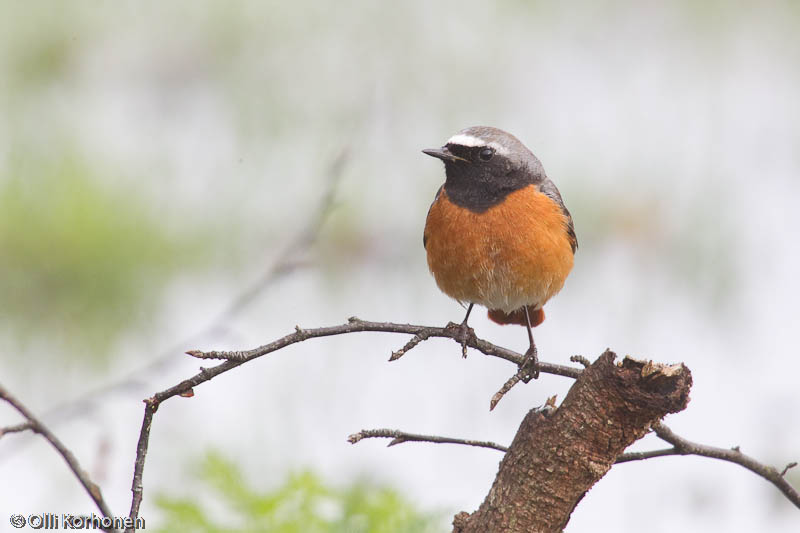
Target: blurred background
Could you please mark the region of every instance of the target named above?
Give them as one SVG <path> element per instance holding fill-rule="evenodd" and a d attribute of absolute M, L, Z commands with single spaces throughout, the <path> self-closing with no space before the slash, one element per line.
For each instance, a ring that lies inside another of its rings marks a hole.
<path fill-rule="evenodd" d="M 689 365 L 695 379 L 689 408 L 666 422 L 686 439 L 741 450 L 779 468 L 800 457 L 799 351 L 800 193 L 800 7 L 796 2 L 419 2 L 29 2 L 2 0 L 0 15 L 0 381 L 49 424 L 101 487 L 115 515 L 126 515 L 143 398 L 196 373 L 200 362 L 182 354 L 187 349 L 250 349 L 301 327 L 341 324 L 347 317 L 438 325 L 463 318 L 463 309 L 438 291 L 426 267 L 422 238 L 425 213 L 443 179 L 443 165 L 419 153 L 471 124 L 493 125 L 514 133 L 538 155 L 573 215 L 580 246 L 572 274 L 535 333 L 542 359 L 566 365 L 572 353 L 595 359 L 603 350 Z M 243 366 L 162 405 L 155 418 L 144 477 L 143 515 L 150 530 L 277 530 L 293 519 L 308 531 L 449 531 L 453 513 L 475 510 L 491 486 L 501 455 L 488 449 L 413 443 L 387 449 L 383 440 L 349 445 L 345 437 L 361 429 L 381 427 L 509 443 L 526 411 L 556 393 L 561 400 L 572 382 L 550 375 L 512 390 L 491 414 L 488 399 L 515 370 L 507 362 L 473 353 L 465 361 L 453 342 L 430 340 L 393 364 L 386 359 L 407 337 L 365 333 L 308 341 Z M 771 484 L 736 465 L 694 457 L 669 457 L 616 466 L 574 511 L 569 531 L 797 532 L 798 512 Z M 18 432 L 0 437 L 0 531 L 12 513 L 97 511 L 58 455 L 39 437 Z M 470 321 L 479 336 L 519 351 L 528 347 L 524 329 L 492 325 L 480 311 Z M 21 420 L 3 403 L 0 428 Z M 651 435 L 633 447 L 638 450 L 664 447 Z"/>

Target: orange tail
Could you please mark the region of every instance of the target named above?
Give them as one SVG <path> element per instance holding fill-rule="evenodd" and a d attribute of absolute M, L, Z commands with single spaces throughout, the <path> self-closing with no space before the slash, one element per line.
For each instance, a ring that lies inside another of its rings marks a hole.
<path fill-rule="evenodd" d="M 519 325 L 526 326 L 527 324 L 524 308 L 520 308 L 510 313 L 506 313 L 501 310 L 488 310 L 488 317 L 493 321 L 499 324 L 504 325 L 514 324 Z M 544 321 L 545 315 L 543 309 L 534 310 L 528 305 L 528 311 L 530 318 L 532 327 L 536 327 Z"/>

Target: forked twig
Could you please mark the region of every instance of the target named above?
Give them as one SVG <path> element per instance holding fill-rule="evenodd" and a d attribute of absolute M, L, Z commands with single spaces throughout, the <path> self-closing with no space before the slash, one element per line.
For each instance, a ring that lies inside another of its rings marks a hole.
<path fill-rule="evenodd" d="M 677 435 L 669 428 L 660 422 L 652 426 L 654 431 L 658 437 L 674 446 L 677 455 L 697 455 L 731 462 L 742 466 L 769 481 L 774 485 L 796 506 L 800 509 L 800 493 L 788 483 L 784 476 L 791 466 L 791 462 L 781 473 L 776 468 L 764 464 L 741 452 L 738 446 L 730 449 L 721 448 L 695 443 Z"/>
<path fill-rule="evenodd" d="M 26 419 L 31 430 L 45 438 L 56 450 L 62 457 L 75 476 L 95 503 L 102 514 L 106 517 L 113 518 L 113 515 L 103 497 L 99 486 L 93 482 L 79 464 L 73 453 L 23 404 L 0 384 L 0 398 L 6 401 Z M 115 531 L 110 528 L 102 528 L 106 531 Z M 16 429 L 26 424 L 19 424 Z"/>

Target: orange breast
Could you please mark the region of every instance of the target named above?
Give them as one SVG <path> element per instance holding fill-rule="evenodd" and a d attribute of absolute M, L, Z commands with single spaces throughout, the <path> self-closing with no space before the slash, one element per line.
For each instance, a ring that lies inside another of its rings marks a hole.
<path fill-rule="evenodd" d="M 561 289 L 573 265 L 573 254 L 567 233 L 567 220 L 559 206 L 531 185 L 512 193 L 501 203 L 482 213 L 476 213 L 451 203 L 443 188 L 429 212 L 424 233 L 429 267 L 440 290 L 461 302 L 472 302 L 509 313 L 525 305 L 540 308 Z"/>

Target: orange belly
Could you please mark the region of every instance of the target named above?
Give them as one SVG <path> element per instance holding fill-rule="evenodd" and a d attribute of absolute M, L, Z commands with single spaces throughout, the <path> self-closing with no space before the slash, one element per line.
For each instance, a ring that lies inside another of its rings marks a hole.
<path fill-rule="evenodd" d="M 508 195 L 504 201 L 482 213 L 476 213 L 451 203 L 443 188 L 429 211 L 424 232 L 429 268 L 441 290 L 458 301 L 475 303 L 508 313 L 526 305 L 538 310 L 561 289 L 573 265 L 573 254 L 567 232 L 567 220 L 559 206 L 548 197 L 531 185 Z"/>

